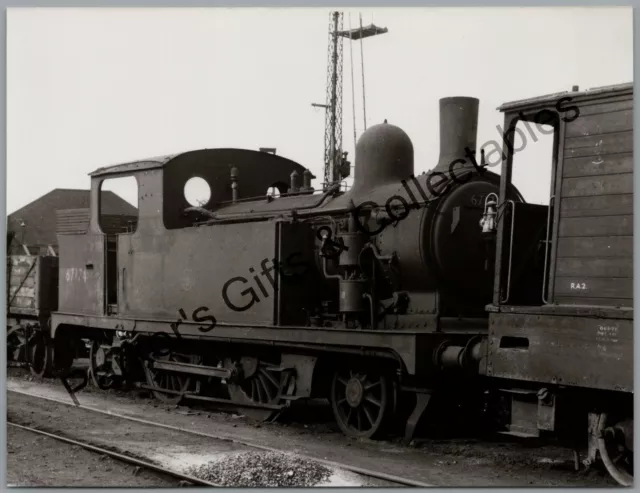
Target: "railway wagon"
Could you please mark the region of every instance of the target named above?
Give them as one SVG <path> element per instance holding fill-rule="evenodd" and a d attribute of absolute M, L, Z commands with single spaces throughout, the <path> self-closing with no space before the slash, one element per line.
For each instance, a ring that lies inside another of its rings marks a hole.
<path fill-rule="evenodd" d="M 486 375 L 494 379 L 510 408 L 508 432 L 522 436 L 538 436 L 542 433 L 568 431 L 570 423 L 590 430 L 591 445 L 586 464 L 593 463 L 597 448 L 608 469 L 620 483 L 630 485 L 633 459 L 633 90 L 632 83 L 585 91 L 559 94 L 503 104 L 505 134 L 514 135 L 519 121 L 528 124 L 544 121 L 553 128 L 553 143 L 549 207 L 504 200 L 514 167 L 515 146 L 505 146 L 500 199 L 504 214 L 497 227 L 497 250 L 493 302 L 487 306 L 489 319 Z M 556 109 L 561 101 L 573 110 L 558 114 Z M 518 387 L 503 385 L 509 380 L 522 382 Z"/>
<path fill-rule="evenodd" d="M 42 376 L 50 374 L 52 362 L 52 346 L 48 343 L 51 312 L 57 308 L 58 296 L 58 257 L 50 255 L 32 255 L 26 249 L 24 255 L 8 255 L 7 260 L 7 360 L 12 364 L 21 366 L 28 365 L 34 375 Z"/>
<path fill-rule="evenodd" d="M 315 194 L 309 170 L 283 157 L 241 149 L 208 149 L 102 168 L 91 174 L 91 206 L 88 230 L 60 236 L 59 303 L 50 326 L 57 369 L 70 367 L 74 339 L 91 339 L 91 376 L 98 386 L 107 387 L 131 380 L 168 403 L 187 397 L 238 408 L 253 419 L 273 419 L 297 399 L 327 397 L 341 431 L 354 437 L 374 437 L 400 422 L 409 441 L 422 415 L 431 413 L 439 401 L 463 402 L 485 395 L 505 433 L 535 436 L 553 433 L 577 440 L 592 430 L 590 461 L 599 454 L 620 483 L 630 481 L 632 380 L 631 324 L 631 85 L 580 92 L 563 93 L 502 106 L 506 119 L 501 176 L 492 172 L 482 156 L 476 161 L 477 98 L 446 98 L 440 101 L 440 159 L 431 171 L 414 177 L 413 143 L 403 130 L 386 122 L 368 129 L 357 142 L 354 185 L 345 193 L 334 183 Z M 528 204 L 511 181 L 515 125 L 519 121 L 539 123 L 540 114 L 553 129 L 555 138 L 549 206 Z M 139 215 L 133 231 L 111 235 L 101 225 L 99 191 L 107 179 L 128 176 L 137 181 Z M 193 176 L 205 180 L 210 190 L 210 201 L 194 207 L 187 202 L 183 188 Z M 406 414 L 402 404 L 408 395 L 414 403 Z M 278 198 L 264 193 L 274 187 L 281 191 Z M 611 454 L 621 448 L 621 459 Z"/>

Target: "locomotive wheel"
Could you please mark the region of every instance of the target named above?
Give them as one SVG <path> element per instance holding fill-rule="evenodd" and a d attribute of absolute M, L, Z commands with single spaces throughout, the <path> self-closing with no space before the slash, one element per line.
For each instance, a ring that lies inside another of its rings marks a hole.
<path fill-rule="evenodd" d="M 99 342 L 94 340 L 91 345 L 89 357 L 90 365 L 90 373 L 92 381 L 96 387 L 102 390 L 107 390 L 114 387 L 121 379 L 113 373 L 109 359 L 108 352 L 103 348 Z"/>
<path fill-rule="evenodd" d="M 144 364 L 143 367 L 148 385 L 182 393 L 187 392 L 191 386 L 192 380 L 191 376 L 163 370 L 151 369 L 148 364 Z M 188 355 L 170 352 L 167 354 L 157 354 L 151 353 L 150 356 L 159 361 L 172 361 L 184 363 L 193 363 L 192 358 Z M 180 402 L 182 398 L 182 394 L 166 393 L 158 391 L 152 391 L 155 398 L 167 404 L 176 404 Z"/>
<path fill-rule="evenodd" d="M 7 333 L 7 360 L 13 362 L 27 362 L 27 336 L 25 327 L 21 325 L 16 325 L 9 329 Z"/>
<path fill-rule="evenodd" d="M 281 401 L 281 372 L 271 370 L 279 364 L 251 357 L 241 357 L 240 364 L 243 373 L 238 381 L 230 381 L 227 385 L 230 398 L 234 403 L 243 404 L 255 404 L 278 405 Z M 242 414 L 255 421 L 268 421 L 275 420 L 281 411 L 277 410 L 254 408 L 250 407 L 244 408 L 240 407 Z M 236 365 L 230 358 L 226 358 L 224 362 L 225 368 L 232 368 Z"/>
<path fill-rule="evenodd" d="M 334 416 L 343 433 L 353 438 L 374 438 L 383 433 L 387 419 L 392 412 L 393 402 L 391 391 L 392 386 L 386 377 L 365 372 L 343 371 L 337 371 L 334 375 L 331 387 L 330 400 Z"/>
<path fill-rule="evenodd" d="M 27 348 L 27 360 L 29 364 L 31 373 L 35 376 L 42 378 L 51 376 L 53 364 L 53 346 L 46 339 L 42 331 L 38 330 L 33 334 L 28 343 Z"/>
<path fill-rule="evenodd" d="M 617 482 L 624 486 L 633 486 L 633 422 L 631 419 L 624 421 L 617 421 L 605 413 L 601 413 L 598 428 L 598 448 L 603 462 L 608 471 Z"/>

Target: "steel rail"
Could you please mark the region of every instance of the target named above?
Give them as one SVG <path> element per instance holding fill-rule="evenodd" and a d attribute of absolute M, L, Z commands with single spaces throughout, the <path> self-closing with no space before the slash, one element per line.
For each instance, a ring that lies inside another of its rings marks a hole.
<path fill-rule="evenodd" d="M 183 433 L 224 441 L 228 441 L 253 448 L 273 452 L 291 454 L 290 450 L 277 448 L 259 444 L 250 440 L 236 438 L 232 436 L 202 432 L 156 422 L 140 418 L 125 415 L 108 410 L 104 410 L 85 405 L 74 405 L 68 402 L 51 397 L 40 396 L 29 393 L 22 390 L 6 390 L 12 392 L 83 409 L 90 411 L 131 421 L 147 425 L 159 427 Z M 317 458 L 309 455 L 296 453 L 296 456 L 331 467 L 353 472 L 368 477 L 379 479 L 400 485 L 423 488 L 426 487 L 436 487 L 436 485 L 430 484 L 415 480 L 364 468 L 325 459 Z"/>
<path fill-rule="evenodd" d="M 157 472 L 169 475 L 194 484 L 212 487 L 221 487 L 221 485 L 165 468 L 161 466 L 100 447 L 83 442 L 58 435 L 35 428 L 7 421 L 7 425 L 45 436 L 63 442 L 81 447 L 91 451 L 112 457 L 121 461 L 133 464 L 144 468 L 153 470 Z"/>

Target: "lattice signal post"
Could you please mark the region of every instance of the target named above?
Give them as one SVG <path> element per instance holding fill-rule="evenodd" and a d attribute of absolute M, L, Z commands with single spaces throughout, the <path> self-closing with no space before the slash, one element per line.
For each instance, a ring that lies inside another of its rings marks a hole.
<path fill-rule="evenodd" d="M 343 12 L 333 12 L 330 17 L 327 80 L 327 89 L 326 104 L 315 104 L 311 106 L 325 108 L 325 122 L 324 181 L 323 185 L 325 189 L 349 176 L 350 172 L 346 158 L 346 153 L 342 153 L 342 109 L 343 37 L 352 40 L 361 40 L 363 99 L 363 107 L 366 129 L 366 109 L 364 105 L 364 68 L 362 42 L 364 38 L 386 33 L 388 29 L 376 27 L 372 24 L 363 28 L 361 17 L 359 28 L 343 31 Z M 353 65 L 353 56 L 351 61 Z"/>

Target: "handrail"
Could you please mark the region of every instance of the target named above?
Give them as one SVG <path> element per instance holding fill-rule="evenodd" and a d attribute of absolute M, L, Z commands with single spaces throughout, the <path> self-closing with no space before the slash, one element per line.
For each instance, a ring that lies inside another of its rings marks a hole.
<path fill-rule="evenodd" d="M 512 200 L 507 200 L 504 204 L 511 204 L 512 208 L 512 215 L 510 235 L 509 258 L 508 264 L 507 279 L 506 298 L 500 300 L 501 303 L 506 303 L 510 296 L 511 274 L 512 268 L 513 246 L 514 235 L 515 217 L 515 202 Z M 506 213 L 506 207 L 505 210 Z"/>
<path fill-rule="evenodd" d="M 543 276 L 542 293 L 542 298 L 543 304 L 550 304 L 546 297 L 548 293 L 546 291 L 547 287 L 547 275 L 548 259 L 550 238 L 549 237 L 550 233 L 551 219 L 551 213 L 555 199 L 555 194 L 550 197 L 547 220 L 547 232 L 545 244 L 545 255 Z"/>

